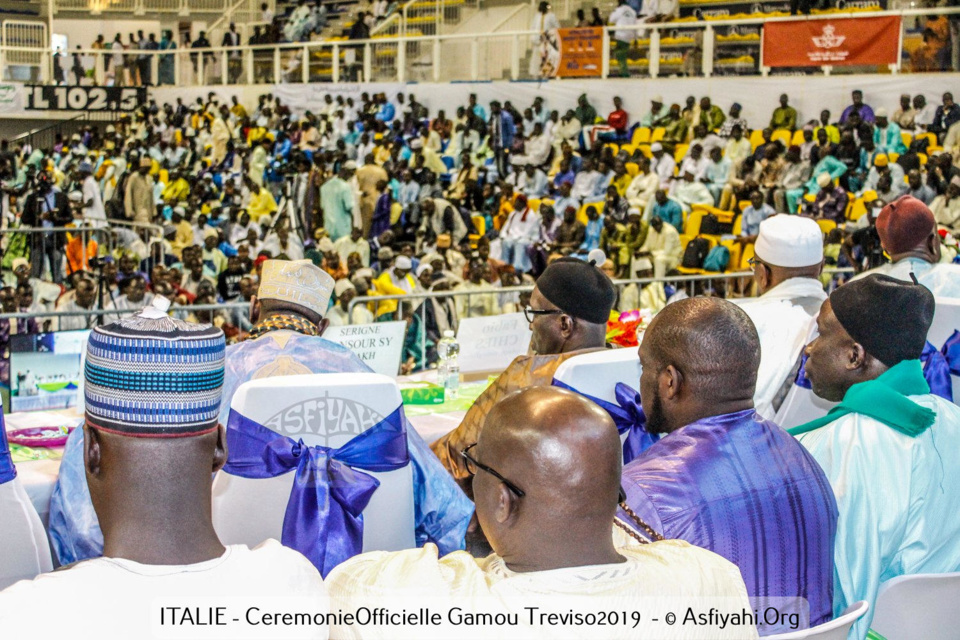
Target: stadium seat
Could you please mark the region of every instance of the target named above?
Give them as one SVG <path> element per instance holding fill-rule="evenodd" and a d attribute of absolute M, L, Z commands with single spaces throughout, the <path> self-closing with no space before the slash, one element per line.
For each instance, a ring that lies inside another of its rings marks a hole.
<path fill-rule="evenodd" d="M 658 127 L 654 129 L 650 138 L 650 142 L 651 144 L 655 142 L 661 141 L 664 137 L 665 133 L 665 128 L 661 127 Z"/>
<path fill-rule="evenodd" d="M 540 208 L 541 204 L 541 199 L 537 198 L 531 198 L 528 200 L 528 204 L 531 210 L 538 212 Z"/>
<path fill-rule="evenodd" d="M 792 145 L 800 146 L 800 145 L 804 144 L 803 129 L 799 129 L 794 132 L 791 142 Z"/>
<path fill-rule="evenodd" d="M 619 151 L 619 145 L 615 143 L 607 143 L 603 146 L 606 148 L 610 148 L 611 149 L 614 156 L 616 156 Z"/>
<path fill-rule="evenodd" d="M 955 611 L 956 594 L 960 592 L 960 573 L 922 574 L 899 576 L 881 584 L 875 605 L 875 612 L 870 628 L 888 640 L 908 640 L 914 638 L 945 638 L 954 636 L 956 629 Z"/>
<path fill-rule="evenodd" d="M 633 162 L 625 163 L 625 167 L 627 172 L 631 177 L 636 177 L 639 173 L 639 165 Z"/>
<path fill-rule="evenodd" d="M 486 231 L 486 222 L 484 217 L 480 215 L 475 215 L 471 218 L 475 228 L 480 236 L 485 235 Z"/>
<path fill-rule="evenodd" d="M 827 219 L 817 219 L 816 221 L 822 232 L 825 235 L 837 227 L 837 223 L 835 221 Z"/>
<path fill-rule="evenodd" d="M 749 243 L 744 246 L 740 257 L 739 270 L 745 271 L 751 269 L 749 262 L 755 255 L 755 248 L 754 243 Z"/>
<path fill-rule="evenodd" d="M 679 169 L 679 164 L 681 163 L 687 152 L 689 145 L 685 143 L 681 143 L 676 146 L 674 153 L 674 157 Z"/>
<path fill-rule="evenodd" d="M 913 139 L 913 135 L 907 132 L 902 132 L 901 134 L 904 145 L 909 149 Z"/>
<path fill-rule="evenodd" d="M 771 137 L 771 141 L 779 141 L 786 146 L 789 146 L 791 143 L 791 132 L 786 129 L 776 129 L 773 133 Z"/>
<path fill-rule="evenodd" d="M 751 145 L 754 150 L 764 141 L 763 136 L 762 130 L 754 130 L 750 136 L 750 141 Z"/>
<path fill-rule="evenodd" d="M 813 628 L 766 636 L 766 640 L 846 640 L 850 629 L 869 609 L 869 603 L 865 601 L 859 601 L 849 607 L 836 619 Z M 887 640 L 896 640 L 893 636 Z M 918 638 L 923 636 L 913 636 Z"/>
<path fill-rule="evenodd" d="M 633 145 L 637 145 L 651 142 L 651 130 L 647 127 L 639 127 L 634 130 L 631 142 Z"/>

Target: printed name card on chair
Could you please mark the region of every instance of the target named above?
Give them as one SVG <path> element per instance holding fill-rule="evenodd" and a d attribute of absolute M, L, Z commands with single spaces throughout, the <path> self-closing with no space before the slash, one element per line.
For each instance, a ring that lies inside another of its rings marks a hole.
<path fill-rule="evenodd" d="M 274 538 L 305 554 L 325 576 L 339 563 L 360 552 L 415 548 L 413 472 L 408 456 L 405 426 L 400 391 L 392 378 L 371 372 L 288 376 L 251 381 L 240 386 L 233 398 L 228 426 L 228 464 L 216 477 L 213 489 L 213 523 L 224 544 L 258 544 L 266 538 Z"/>

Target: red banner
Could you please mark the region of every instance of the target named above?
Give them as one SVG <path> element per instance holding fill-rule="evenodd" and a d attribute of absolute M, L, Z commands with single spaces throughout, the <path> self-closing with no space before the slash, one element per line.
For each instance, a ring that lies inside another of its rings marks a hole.
<path fill-rule="evenodd" d="M 781 21 L 769 22 L 763 25 L 763 67 L 800 67 L 866 65 L 884 65 L 895 64 L 899 58 L 901 19 L 898 15 L 866 18 L 846 18 L 830 20 Z"/>

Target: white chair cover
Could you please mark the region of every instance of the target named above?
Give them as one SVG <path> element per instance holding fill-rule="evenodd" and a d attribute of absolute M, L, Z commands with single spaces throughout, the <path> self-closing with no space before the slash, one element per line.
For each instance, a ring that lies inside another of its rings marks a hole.
<path fill-rule="evenodd" d="M 285 376 L 247 382 L 239 387 L 231 403 L 232 409 L 282 435 L 301 440 L 307 445 L 339 448 L 395 411 L 403 403 L 395 379 L 372 373 L 338 373 Z M 268 538 L 281 539 L 283 521 L 295 473 L 291 472 L 270 479 L 249 479 L 220 472 L 215 479 L 213 489 L 213 520 L 216 531 L 224 543 L 255 545 Z M 363 513 L 363 551 L 415 548 L 415 527 L 412 465 L 408 464 L 403 468 L 387 472 L 364 472 L 378 479 L 380 484 Z"/>

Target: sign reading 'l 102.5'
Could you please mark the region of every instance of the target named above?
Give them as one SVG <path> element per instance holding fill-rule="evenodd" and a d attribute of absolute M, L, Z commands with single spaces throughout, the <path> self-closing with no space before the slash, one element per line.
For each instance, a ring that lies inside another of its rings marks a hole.
<path fill-rule="evenodd" d="M 146 102 L 146 87 L 103 87 L 81 86 L 28 85 L 25 87 L 27 99 L 26 110 L 106 111 L 133 111 Z"/>

